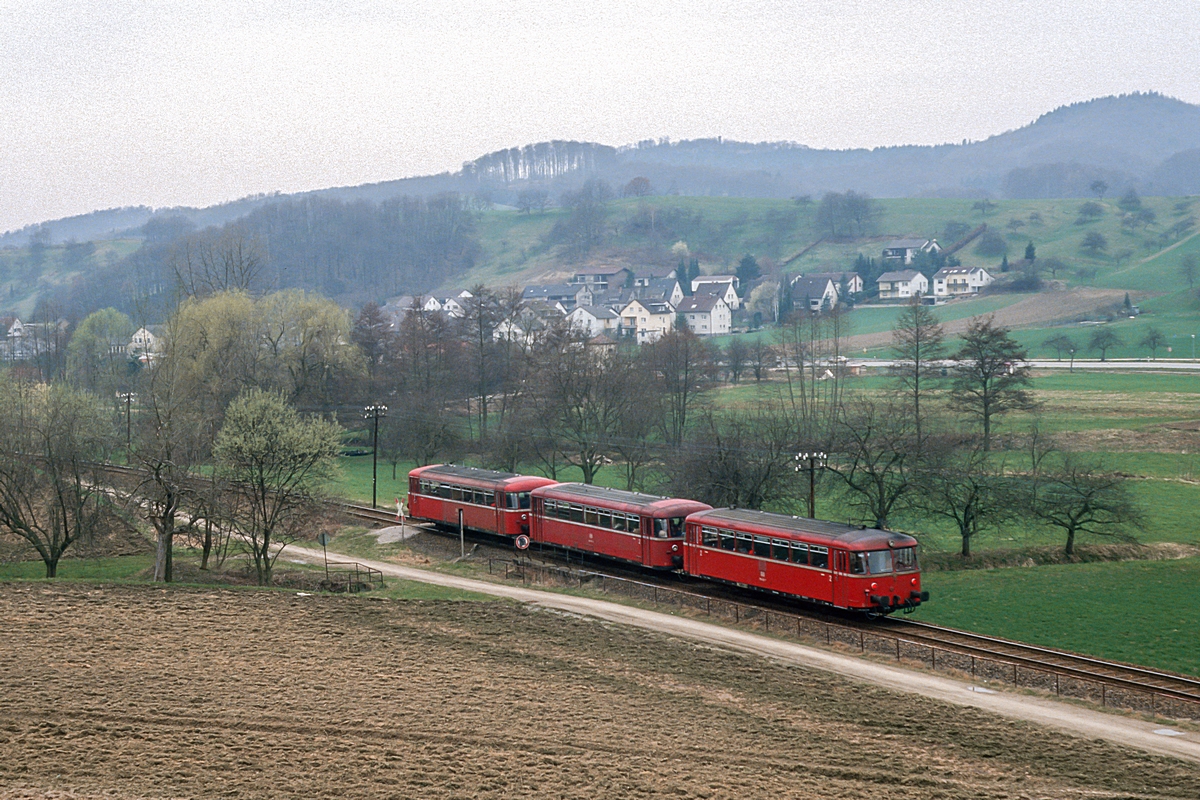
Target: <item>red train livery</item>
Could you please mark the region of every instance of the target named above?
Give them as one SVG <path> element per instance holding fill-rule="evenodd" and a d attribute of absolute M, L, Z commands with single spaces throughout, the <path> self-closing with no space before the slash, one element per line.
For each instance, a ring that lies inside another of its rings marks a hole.
<path fill-rule="evenodd" d="M 904 534 L 759 511 L 714 508 L 699 502 L 453 465 L 435 465 L 413 469 L 409 475 L 409 516 L 455 527 L 461 511 L 464 526 L 472 530 L 512 537 L 527 533 L 531 540 L 665 570 L 678 570 L 695 577 L 754 588 L 830 606 L 876 614 L 912 609 L 930 598 L 923 589 L 916 556 L 917 540 Z"/>
<path fill-rule="evenodd" d="M 908 535 L 875 529 L 865 529 L 817 520 L 743 509 L 716 509 L 689 515 L 684 550 L 684 571 L 694 576 L 757 588 L 842 608 L 886 613 L 899 609 L 913 608 L 929 598 L 922 590 L 916 556 L 917 541 Z"/>
<path fill-rule="evenodd" d="M 711 509 L 709 505 L 690 500 L 668 498 L 577 483 L 562 483 L 538 488 L 532 491 L 533 519 L 531 538 L 536 541 L 597 554 L 660 569 L 677 569 L 683 566 L 685 518 L 690 514 Z"/>
<path fill-rule="evenodd" d="M 413 469 L 409 474 L 408 513 L 410 517 L 457 527 L 461 509 L 464 527 L 471 530 L 516 537 L 530 532 L 530 491 L 556 482 L 550 479 L 453 465 L 433 465 Z"/>

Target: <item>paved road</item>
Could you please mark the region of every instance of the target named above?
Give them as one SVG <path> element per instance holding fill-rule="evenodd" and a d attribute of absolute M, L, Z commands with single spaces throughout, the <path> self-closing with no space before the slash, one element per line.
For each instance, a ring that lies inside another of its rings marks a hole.
<path fill-rule="evenodd" d="M 394 577 L 500 597 L 621 624 L 625 624 L 749 653 L 785 663 L 827 671 L 898 691 L 905 691 L 959 705 L 979 708 L 1009 717 L 1049 726 L 1086 738 L 1097 738 L 1159 754 L 1200 762 L 1200 734 L 1133 719 L 1042 698 L 995 691 L 926 672 L 908 670 L 694 620 L 593 599 L 581 598 L 457 577 L 388 563 L 347 557 Z M 321 564 L 322 554 L 296 546 L 288 550 L 286 556 Z M 1171 730 L 1171 734 L 1154 732 Z"/>

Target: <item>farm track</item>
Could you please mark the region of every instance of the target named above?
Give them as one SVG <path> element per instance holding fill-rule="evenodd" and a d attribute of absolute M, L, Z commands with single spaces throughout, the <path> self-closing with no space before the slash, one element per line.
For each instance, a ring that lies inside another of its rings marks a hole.
<path fill-rule="evenodd" d="M 1108 690 L 1149 696 L 1148 710 L 1156 709 L 1160 700 L 1178 701 L 1185 707 L 1195 709 L 1187 716 L 1200 717 L 1200 679 L 1008 640 L 896 617 L 868 622 L 821 610 L 798 608 L 796 604 L 769 596 L 749 597 L 750 593 L 718 584 L 690 583 L 682 590 L 676 581 L 659 581 L 655 576 L 589 561 L 587 570 L 558 566 L 555 570 L 571 572 L 581 579 L 595 577 L 739 605 L 756 612 L 801 617 L 857 635 L 863 651 L 867 650 L 861 636 L 894 640 L 897 653 L 914 648 L 926 648 L 936 669 L 939 651 L 967 658 L 972 674 L 978 661 L 1012 670 L 1014 679 L 1020 669 L 1053 676 L 1053 681 L 1041 681 L 1038 688 L 1059 693 L 1064 680 L 1094 684 L 1100 687 L 1098 699 L 1105 706 L 1113 693 Z M 337 507 L 356 518 L 377 523 L 394 524 L 394 515 L 359 504 L 340 502 Z M 755 617 L 751 614 L 738 614 L 738 619 Z"/>

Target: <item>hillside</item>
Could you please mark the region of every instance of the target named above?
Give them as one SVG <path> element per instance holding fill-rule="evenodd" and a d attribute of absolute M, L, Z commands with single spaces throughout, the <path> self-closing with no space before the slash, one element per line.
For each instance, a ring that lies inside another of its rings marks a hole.
<path fill-rule="evenodd" d="M 649 140 L 620 148 L 588 142 L 545 142 L 497 151 L 466 162 L 459 172 L 283 195 L 258 195 L 206 208 L 151 209 L 143 206 L 107 210 L 32 226 L 0 235 L 0 246 L 23 246 L 36 231 L 44 230 L 52 243 L 122 237 L 156 216 L 184 216 L 199 228 L 223 224 L 277 200 L 316 198 L 377 203 L 402 195 L 425 196 L 447 192 L 479 195 L 484 201 L 513 204 L 522 188 L 541 188 L 553 196 L 578 186 L 585 177 L 598 176 L 619 187 L 638 176 L 647 178 L 657 193 L 690 196 L 783 198 L 852 188 L 879 197 L 968 197 L 1041 198 L 1090 196 L 1092 183 L 1102 179 L 1116 194 L 1131 186 L 1148 195 L 1200 194 L 1200 107 L 1153 93 L 1100 98 L 1055 109 L 1023 127 L 978 142 L 849 150 L 823 150 L 791 142 L 747 143 L 717 138 L 675 142 Z"/>

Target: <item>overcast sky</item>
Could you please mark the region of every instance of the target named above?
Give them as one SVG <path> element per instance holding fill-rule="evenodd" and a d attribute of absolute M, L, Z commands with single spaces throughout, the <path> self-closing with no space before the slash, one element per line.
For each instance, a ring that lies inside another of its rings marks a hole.
<path fill-rule="evenodd" d="M 203 2 L 52 2 L 0 0 L 0 230 L 116 205 L 206 205 L 251 194 L 349 185 L 459 169 L 462 162 L 496 149 L 559 137 L 621 145 L 642 139 L 722 136 L 750 141 L 781 140 L 838 148 L 978 139 L 1023 125 L 1059 105 L 1111 94 L 1152 90 L 1200 104 L 1200 3 L 1190 0 L 1048 0 L 993 2 L 894 0 L 750 3 L 656 0 L 454 2 L 450 0 Z"/>

